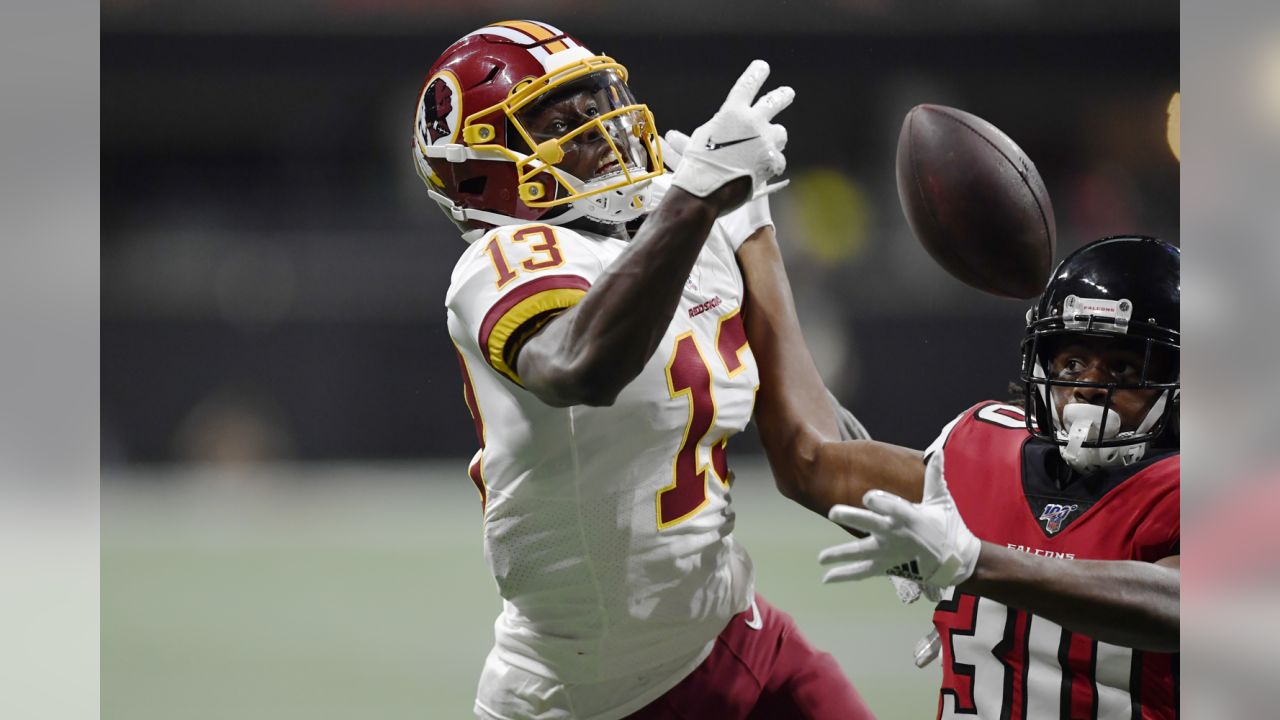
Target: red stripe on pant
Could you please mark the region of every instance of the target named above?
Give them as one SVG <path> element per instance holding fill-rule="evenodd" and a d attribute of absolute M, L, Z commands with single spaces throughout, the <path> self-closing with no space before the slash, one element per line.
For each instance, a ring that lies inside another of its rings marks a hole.
<path fill-rule="evenodd" d="M 758 622 L 753 608 L 734 616 L 719 636 L 709 657 L 674 688 L 626 720 L 815 720 L 833 718 L 852 720 L 873 720 L 873 715 L 831 655 L 814 649 L 798 630 L 792 618 L 756 595 L 755 602 L 759 612 Z M 752 628 L 748 623 L 761 625 L 759 629 Z"/>

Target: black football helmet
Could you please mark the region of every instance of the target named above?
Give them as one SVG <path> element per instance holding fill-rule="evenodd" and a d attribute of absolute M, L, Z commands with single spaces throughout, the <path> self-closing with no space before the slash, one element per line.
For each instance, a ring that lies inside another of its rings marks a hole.
<path fill-rule="evenodd" d="M 1094 241 L 1071 254 L 1055 269 L 1037 305 L 1028 311 L 1026 332 L 1022 345 L 1022 383 L 1024 387 L 1028 429 L 1033 435 L 1057 444 L 1064 459 L 1078 470 L 1090 472 L 1101 467 L 1130 464 L 1142 458 L 1149 444 L 1170 429 L 1176 434 L 1176 410 L 1179 398 L 1180 302 L 1180 249 L 1153 237 L 1117 236 Z M 1072 337 L 1091 336 L 1126 345 L 1144 357 L 1136 382 L 1088 382 L 1050 377 L 1049 371 L 1053 349 Z M 1051 390 L 1055 387 L 1091 387 L 1106 390 L 1100 411 L 1090 406 L 1087 421 L 1062 427 Z M 1118 433 L 1120 419 L 1113 406 L 1114 391 L 1133 389 L 1159 391 L 1157 399 L 1136 429 Z"/>

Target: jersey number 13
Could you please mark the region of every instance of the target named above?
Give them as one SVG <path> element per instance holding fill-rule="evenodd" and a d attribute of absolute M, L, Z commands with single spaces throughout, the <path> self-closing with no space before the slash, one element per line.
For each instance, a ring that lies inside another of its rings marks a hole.
<path fill-rule="evenodd" d="M 713 367 L 706 359 L 691 331 L 677 337 L 666 367 L 666 378 L 671 398 L 687 397 L 689 413 L 680 445 L 673 462 L 671 483 L 656 493 L 657 526 L 659 530 L 673 526 L 697 514 L 708 502 L 707 467 L 699 462 L 699 449 L 707 439 L 715 423 L 716 405 L 713 389 Z M 748 347 L 741 314 L 736 310 L 720 319 L 716 341 L 716 350 L 727 376 L 731 378 L 746 369 L 740 354 Z M 725 449 L 728 439 L 726 435 L 715 440 L 710 447 L 712 473 L 727 487 L 729 479 Z"/>

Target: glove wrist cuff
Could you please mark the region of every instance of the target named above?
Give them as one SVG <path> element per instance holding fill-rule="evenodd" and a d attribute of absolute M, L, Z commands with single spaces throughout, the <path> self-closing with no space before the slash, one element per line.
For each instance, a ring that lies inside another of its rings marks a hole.
<path fill-rule="evenodd" d="M 686 155 L 673 175 L 671 184 L 697 197 L 705 198 L 731 181 L 741 177 L 750 177 L 750 172 L 744 169 L 721 165 L 694 155 Z"/>
<path fill-rule="evenodd" d="M 969 579 L 974 573 L 981 549 L 981 541 L 974 536 L 970 534 L 959 544 L 955 552 L 947 557 L 930 577 L 926 579 L 927 583 L 943 587 L 958 585 Z"/>

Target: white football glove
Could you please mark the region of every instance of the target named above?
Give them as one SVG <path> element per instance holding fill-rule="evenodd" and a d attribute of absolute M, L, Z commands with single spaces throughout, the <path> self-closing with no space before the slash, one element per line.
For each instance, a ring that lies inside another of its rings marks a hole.
<path fill-rule="evenodd" d="M 904 604 L 911 604 L 923 597 L 935 603 L 942 599 L 942 588 L 891 575 L 887 578 L 891 583 L 899 600 Z M 871 436 L 864 425 L 827 389 L 828 400 L 836 414 L 839 433 L 841 441 L 856 440 L 872 440 Z"/>
<path fill-rule="evenodd" d="M 915 504 L 893 494 L 878 490 L 869 491 L 863 498 L 865 509 L 842 505 L 832 506 L 828 518 L 846 527 L 867 533 L 868 537 L 825 549 L 818 557 L 822 564 L 845 563 L 828 571 L 823 578 L 823 583 L 855 580 L 886 574 L 941 587 L 956 585 L 965 581 L 973 574 L 982 544 L 966 527 L 947 488 L 944 473 L 943 451 L 938 450 L 932 456 L 926 468 L 922 503 Z"/>
<path fill-rule="evenodd" d="M 769 178 L 781 174 L 786 167 L 783 152 L 787 138 L 785 127 L 770 122 L 774 116 L 793 101 L 795 93 L 790 87 L 779 87 L 764 95 L 752 105 L 769 73 L 769 65 L 761 60 L 754 60 L 736 82 L 718 112 L 708 121 L 694 131 L 672 180 L 672 184 L 698 197 L 706 197 L 727 183 L 740 177 L 751 177 L 753 193 L 763 187 Z"/>
<path fill-rule="evenodd" d="M 789 185 L 790 180 L 782 180 L 757 189 L 751 199 L 742 206 L 719 217 L 718 221 L 729 238 L 735 254 L 746 239 L 759 228 L 773 224 L 767 196 Z M 664 164 L 672 171 L 680 167 L 683 154 L 690 140 L 689 136 L 677 130 L 670 130 L 660 140 Z M 672 173 L 668 172 L 653 180 L 645 197 L 645 213 L 651 212 L 659 205 L 671 186 Z"/>

